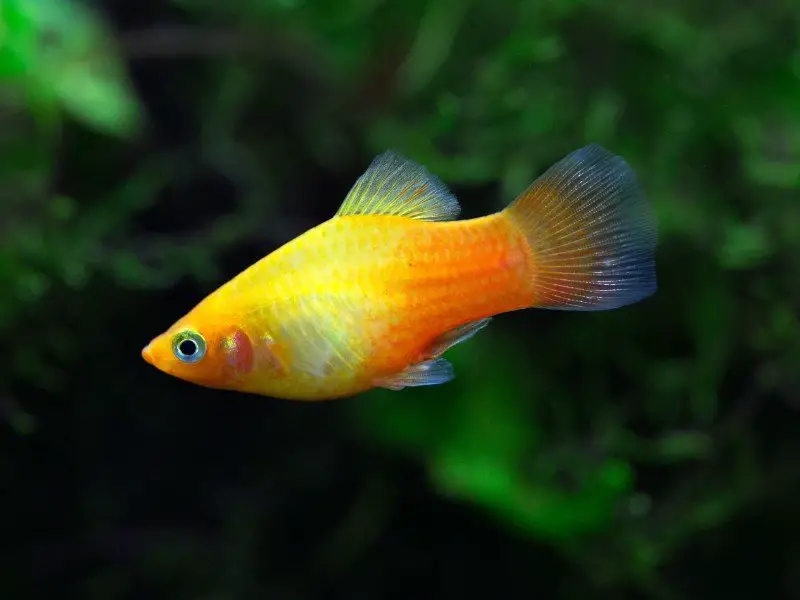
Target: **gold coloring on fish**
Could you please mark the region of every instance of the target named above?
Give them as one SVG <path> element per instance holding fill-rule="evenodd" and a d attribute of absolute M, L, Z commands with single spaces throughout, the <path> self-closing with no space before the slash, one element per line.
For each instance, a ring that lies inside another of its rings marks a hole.
<path fill-rule="evenodd" d="M 390 151 L 378 156 L 357 181 L 334 216 L 266 256 L 209 295 L 170 328 L 152 340 L 141 353 L 148 362 L 170 375 L 204 386 L 297 400 L 320 400 L 345 397 L 377 387 L 392 389 L 446 383 L 456 375 L 443 353 L 470 338 L 499 314 L 534 307 L 575 311 L 609 310 L 638 302 L 655 292 L 656 219 L 626 161 L 595 144 L 575 151 L 550 168 L 504 210 L 479 218 L 457 221 L 460 205 L 444 184 L 423 167 Z M 186 355 L 172 342 L 187 334 L 198 349 Z"/>

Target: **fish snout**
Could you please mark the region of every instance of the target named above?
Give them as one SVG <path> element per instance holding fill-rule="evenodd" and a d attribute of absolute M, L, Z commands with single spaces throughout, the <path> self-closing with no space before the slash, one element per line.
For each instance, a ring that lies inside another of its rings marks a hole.
<path fill-rule="evenodd" d="M 149 364 L 155 366 L 153 352 L 152 347 L 152 343 L 143 348 L 141 354 L 143 359 Z"/>

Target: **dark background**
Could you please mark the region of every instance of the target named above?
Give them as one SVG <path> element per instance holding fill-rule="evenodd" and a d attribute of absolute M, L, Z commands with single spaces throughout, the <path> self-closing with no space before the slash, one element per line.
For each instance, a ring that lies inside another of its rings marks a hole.
<path fill-rule="evenodd" d="M 686 600 L 800 598 L 800 466 L 800 11 L 796 0 L 694 2 L 451 0 L 158 0 L 67 3 L 62 0 L 1 0 L 0 5 L 0 443 L 0 598 L 241 600 L 521 598 Z M 551 164 L 589 142 L 598 142 L 629 160 L 660 216 L 657 295 L 620 311 L 587 314 L 529 311 L 502 316 L 474 339 L 448 353 L 459 376 L 448 385 L 308 404 L 206 390 L 165 376 L 140 360 L 141 347 L 216 287 L 268 252 L 334 213 L 350 186 L 375 155 L 390 147 L 425 165 L 456 191 L 466 218 L 500 209 Z"/>

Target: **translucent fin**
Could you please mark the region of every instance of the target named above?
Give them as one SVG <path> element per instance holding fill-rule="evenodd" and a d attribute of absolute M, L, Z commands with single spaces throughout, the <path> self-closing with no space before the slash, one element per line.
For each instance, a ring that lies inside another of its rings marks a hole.
<path fill-rule="evenodd" d="M 457 219 L 460 207 L 456 199 L 442 182 L 423 167 L 391 151 L 387 151 L 375 158 L 363 175 L 357 180 L 337 212 L 335 216 L 373 214 L 402 216 L 410 218 L 431 221 L 441 221 Z"/>
<path fill-rule="evenodd" d="M 433 344 L 428 352 L 430 357 L 438 357 L 454 346 L 469 339 L 482 329 L 488 325 L 491 320 L 491 317 L 462 325 L 440 336 Z"/>
<path fill-rule="evenodd" d="M 412 365 L 396 376 L 377 382 L 377 387 L 398 391 L 406 387 L 428 386 L 441 384 L 452 380 L 455 376 L 453 368 L 451 363 L 445 359 L 441 358 L 427 361 Z"/>
<path fill-rule="evenodd" d="M 365 358 L 359 334 L 361 327 L 363 315 L 356 302 L 342 296 L 330 294 L 310 294 L 293 299 L 293 305 L 287 306 L 274 335 L 287 348 L 292 368 L 310 377 L 323 379 L 334 374 L 346 375 L 358 369 Z"/>
<path fill-rule="evenodd" d="M 657 220 L 636 180 L 635 174 L 626 162 L 598 145 L 594 144 L 572 153 L 550 168 L 503 212 L 523 231 L 532 250 L 533 260 L 531 275 L 534 285 L 533 306 L 552 309 L 589 311 L 613 309 L 640 301 L 654 293 L 657 287 L 654 256 L 657 240 Z"/>

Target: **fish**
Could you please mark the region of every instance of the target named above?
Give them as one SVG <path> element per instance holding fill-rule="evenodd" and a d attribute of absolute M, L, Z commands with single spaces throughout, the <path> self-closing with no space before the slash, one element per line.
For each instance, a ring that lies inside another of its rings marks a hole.
<path fill-rule="evenodd" d="M 289 400 L 314 401 L 351 397 L 376 388 L 392 390 L 448 383 L 456 377 L 453 365 L 442 355 L 473 337 L 500 314 L 532 308 L 567 311 L 607 311 L 636 303 L 657 292 L 655 258 L 659 221 L 628 162 L 596 143 L 571 152 L 549 168 L 502 210 L 480 217 L 459 220 L 460 204 L 448 187 L 422 165 L 390 149 L 377 156 L 356 181 L 333 216 L 271 252 L 216 289 L 142 349 L 143 360 L 164 373 L 199 386 Z"/>

